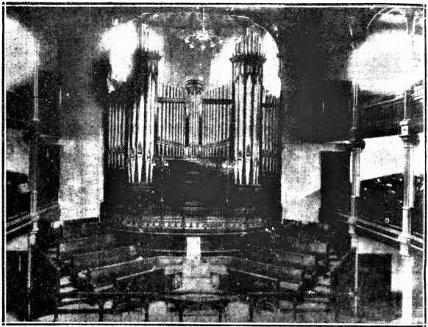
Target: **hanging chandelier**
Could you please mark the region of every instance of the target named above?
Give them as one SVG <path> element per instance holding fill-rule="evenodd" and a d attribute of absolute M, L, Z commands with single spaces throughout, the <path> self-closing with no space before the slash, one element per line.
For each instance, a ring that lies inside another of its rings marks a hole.
<path fill-rule="evenodd" d="M 205 19 L 204 10 L 202 7 L 202 28 L 195 33 L 190 34 L 184 37 L 184 42 L 192 49 L 199 49 L 203 51 L 208 48 L 213 48 L 224 43 L 211 31 L 205 28 Z"/>

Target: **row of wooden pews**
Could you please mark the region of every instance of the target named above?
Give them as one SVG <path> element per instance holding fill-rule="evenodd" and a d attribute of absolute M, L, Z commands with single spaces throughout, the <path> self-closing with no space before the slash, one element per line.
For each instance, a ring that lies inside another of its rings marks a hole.
<path fill-rule="evenodd" d="M 145 246 L 130 238 L 127 245 L 125 238 L 113 234 L 111 230 L 104 230 L 97 227 L 75 233 L 65 234 L 58 251 L 61 270 L 59 300 L 54 319 L 60 314 L 73 313 L 98 313 L 101 321 L 106 313 L 117 313 L 138 308 L 148 308 L 150 301 L 166 299 L 174 293 L 173 289 L 177 287 L 175 278 L 178 271 L 165 273 L 167 265 L 181 265 L 184 253 L 172 260 L 171 254 L 148 252 L 144 250 Z M 250 235 L 243 242 L 244 246 L 241 250 L 225 255 L 215 255 L 205 259 L 214 264 L 218 263 L 227 266 L 227 276 L 220 275 L 220 291 L 240 297 L 251 304 L 252 311 L 262 307 L 269 307 L 273 310 L 290 311 L 296 314 L 317 310 L 330 314 L 334 305 L 334 297 L 330 272 L 337 263 L 338 258 L 329 246 L 328 239 L 314 238 L 310 230 L 305 234 L 298 227 L 299 232 L 292 230 L 279 232 L 280 236 L 267 233 L 260 243 L 249 241 L 255 238 Z"/>

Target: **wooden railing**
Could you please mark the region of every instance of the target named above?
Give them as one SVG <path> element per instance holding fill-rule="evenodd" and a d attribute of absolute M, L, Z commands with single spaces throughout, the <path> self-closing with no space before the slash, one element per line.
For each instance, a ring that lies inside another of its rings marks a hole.
<path fill-rule="evenodd" d="M 363 138 L 370 137 L 398 134 L 400 130 L 400 122 L 404 117 L 404 96 L 402 95 L 395 98 L 373 102 L 359 106 L 361 133 Z M 415 126 L 418 132 L 422 132 L 423 130 L 424 107 L 423 102 L 423 85 L 417 85 L 414 89 L 409 98 L 411 117 L 415 122 Z"/>
<path fill-rule="evenodd" d="M 384 226 L 400 230 L 402 223 L 402 210 L 403 188 L 403 174 L 392 175 L 381 177 L 371 180 L 366 180 L 361 183 L 361 194 L 358 206 L 359 217 L 365 220 L 377 223 Z M 414 204 L 412 212 L 412 233 L 423 234 L 423 199 L 424 195 L 423 186 L 423 176 L 414 176 L 414 183 L 415 195 Z"/>
<path fill-rule="evenodd" d="M 380 240 L 387 241 L 395 245 L 399 245 L 400 241 L 401 229 L 383 225 L 375 222 L 360 218 L 357 218 L 356 223 L 357 232 L 368 234 Z M 410 247 L 419 252 L 424 250 L 424 239 L 422 235 L 414 234 L 411 237 Z M 342 213 L 338 213 L 341 218 L 342 222 L 348 223 L 349 215 Z"/>
<path fill-rule="evenodd" d="M 382 136 L 397 135 L 400 133 L 400 122 L 403 118 L 404 106 L 404 96 L 400 95 L 393 97 L 382 97 L 369 101 L 365 101 L 361 99 L 358 108 L 360 116 L 360 133 L 362 138 L 378 137 Z M 306 134 L 298 134 L 302 139 L 306 139 L 317 142 L 328 142 L 349 139 L 349 130 L 351 126 L 352 118 L 351 111 L 344 109 L 338 110 L 336 106 L 329 107 L 319 104 L 319 112 L 315 115 L 316 119 L 312 119 L 315 123 L 312 129 L 312 134 L 309 130 Z M 420 84 L 415 86 L 408 99 L 408 104 L 410 108 L 411 117 L 414 121 L 417 132 L 422 132 L 424 127 L 424 85 Z M 305 121 L 305 126 L 308 126 L 309 122 Z"/>
<path fill-rule="evenodd" d="M 31 318 L 33 318 L 54 312 L 56 318 L 59 304 L 60 294 L 60 282 L 61 270 L 60 266 L 56 263 L 41 249 L 36 244 L 32 248 L 32 281 L 30 297 L 31 309 Z"/>
<path fill-rule="evenodd" d="M 355 255 L 355 251 L 349 249 L 340 259 L 337 265 L 332 269 L 330 273 L 331 279 L 331 284 L 333 287 L 333 296 L 332 301 L 333 305 L 338 307 L 339 305 L 343 308 L 345 308 L 349 311 L 351 311 L 351 302 L 353 293 L 354 277 L 353 273 L 355 269 L 354 261 Z M 337 315 L 337 307 L 335 311 Z"/>
<path fill-rule="evenodd" d="M 6 234 L 9 235 L 20 231 L 29 226 L 34 222 L 29 212 L 25 213 L 21 213 L 7 218 L 6 227 Z M 58 219 L 60 211 L 59 204 L 55 203 L 39 209 L 38 212 L 39 220 L 54 221 Z"/>
<path fill-rule="evenodd" d="M 163 207 L 157 207 L 144 209 L 140 212 L 129 212 L 126 207 L 121 208 L 115 207 L 114 211 L 110 213 L 107 219 L 112 226 L 121 227 L 126 227 L 132 230 L 143 231 L 162 231 L 166 232 L 171 231 L 202 232 L 200 231 L 219 232 L 235 232 L 253 230 L 262 230 L 270 221 L 269 215 L 263 215 L 263 211 L 252 208 L 227 209 L 221 208 L 191 212 Z"/>
<path fill-rule="evenodd" d="M 238 278 L 243 275 L 244 280 L 254 279 L 263 279 L 269 287 L 264 290 L 241 287 L 233 292 L 233 287 L 229 289 L 226 285 L 233 286 L 237 280 L 232 280 L 226 284 L 222 283 L 220 289 L 216 291 L 177 291 L 173 286 L 171 289 L 173 275 L 166 275 L 161 263 L 154 257 L 147 260 L 142 260 L 143 265 L 132 267 L 127 264 L 102 268 L 103 272 L 94 269 L 90 274 L 91 278 L 84 283 L 80 282 L 77 291 L 66 296 L 74 297 L 84 303 L 88 303 L 92 305 L 98 305 L 98 309 L 89 309 L 94 313 L 98 313 L 101 322 L 105 313 L 115 313 L 133 309 L 136 305 L 145 308 L 145 321 L 148 321 L 148 305 L 150 301 L 180 301 L 184 306 L 188 305 L 201 295 L 217 296 L 223 301 L 240 298 L 254 306 L 258 299 L 272 298 L 278 304 L 280 300 L 286 299 L 293 302 L 295 311 L 297 312 L 297 305 L 304 301 L 304 294 L 314 285 L 308 283 L 308 276 L 299 275 L 296 279 L 296 289 L 281 289 L 280 281 L 290 274 L 289 270 L 285 267 L 278 266 L 231 256 L 220 256 L 210 263 L 219 262 L 227 266 L 230 274 L 234 276 L 229 278 Z M 59 313 L 84 313 L 85 309 L 60 309 Z M 104 304 L 110 300 L 114 301 L 111 309 L 105 309 Z M 111 287 L 97 290 L 97 286 L 109 283 Z M 309 278 L 313 281 L 317 278 L 315 270 Z"/>

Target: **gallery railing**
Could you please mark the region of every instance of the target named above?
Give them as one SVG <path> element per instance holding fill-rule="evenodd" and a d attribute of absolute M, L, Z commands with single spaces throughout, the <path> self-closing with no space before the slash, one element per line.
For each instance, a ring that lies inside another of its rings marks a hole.
<path fill-rule="evenodd" d="M 377 101 L 359 106 L 361 132 L 363 137 L 371 137 L 388 135 L 399 134 L 400 130 L 400 122 L 404 117 L 404 96 L 400 95 L 391 99 Z M 416 127 L 421 133 L 423 129 L 424 108 L 423 101 L 423 85 L 417 85 L 409 95 L 409 98 L 405 100 L 410 103 L 412 120 L 413 118 L 416 123 Z"/>
<path fill-rule="evenodd" d="M 135 231 L 164 231 L 179 232 L 183 231 L 190 232 L 201 232 L 205 231 L 214 232 L 234 232 L 264 229 L 271 219 L 268 212 L 261 209 L 247 208 L 228 209 L 224 208 L 204 209 L 194 212 L 163 207 L 157 207 L 144 209 L 139 213 L 135 211 L 131 212 L 125 207 L 121 207 L 115 206 L 107 219 L 111 225 L 123 228 L 128 228 Z"/>
<path fill-rule="evenodd" d="M 25 212 L 9 217 L 7 217 L 6 222 L 6 235 L 18 232 L 29 226 L 34 222 L 29 212 Z M 58 218 L 60 210 L 58 203 L 54 203 L 41 208 L 38 211 L 39 220 L 52 221 L 56 220 Z"/>

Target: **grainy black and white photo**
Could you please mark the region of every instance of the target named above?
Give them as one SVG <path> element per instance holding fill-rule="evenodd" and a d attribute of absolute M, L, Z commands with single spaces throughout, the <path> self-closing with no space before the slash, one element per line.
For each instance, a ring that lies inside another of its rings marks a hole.
<path fill-rule="evenodd" d="M 420 4 L 363 4 L 163 3 L 10 3 L 3 3 L 3 222 L 3 323 L 47 323 L 238 324 L 425 324 L 425 231 L 426 145 L 425 141 L 426 7 Z"/>

